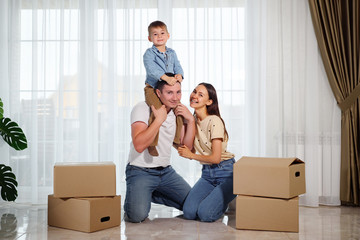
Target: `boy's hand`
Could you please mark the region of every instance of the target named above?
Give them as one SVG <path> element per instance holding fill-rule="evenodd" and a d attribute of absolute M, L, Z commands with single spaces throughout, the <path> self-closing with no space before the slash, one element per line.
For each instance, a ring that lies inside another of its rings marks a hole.
<path fill-rule="evenodd" d="M 173 77 L 175 77 L 175 79 L 181 83 L 183 80 L 183 79 L 181 74 L 177 74 Z"/>
<path fill-rule="evenodd" d="M 171 77 L 164 74 L 161 78 L 162 80 L 166 81 L 169 85 L 173 86 L 177 81 L 178 80 L 174 77 Z"/>
<path fill-rule="evenodd" d="M 175 77 L 169 77 L 168 81 L 166 82 L 170 85 L 173 86 L 177 81 Z"/>

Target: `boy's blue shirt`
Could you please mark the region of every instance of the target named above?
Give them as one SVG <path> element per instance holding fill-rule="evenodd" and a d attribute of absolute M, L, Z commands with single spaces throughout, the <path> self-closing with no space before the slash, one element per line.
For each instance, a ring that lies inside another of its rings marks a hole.
<path fill-rule="evenodd" d="M 162 53 L 153 45 L 152 47 L 147 49 L 143 57 L 144 64 L 146 71 L 146 82 L 154 88 L 156 88 L 158 81 L 161 81 L 160 77 L 166 73 L 180 74 L 184 77 L 183 70 L 177 57 L 176 53 L 173 49 L 166 47 L 166 56 Z"/>

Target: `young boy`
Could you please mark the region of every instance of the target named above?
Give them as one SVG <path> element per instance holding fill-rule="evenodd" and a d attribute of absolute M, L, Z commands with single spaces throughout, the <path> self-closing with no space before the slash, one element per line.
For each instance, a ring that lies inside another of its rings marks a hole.
<path fill-rule="evenodd" d="M 182 82 L 183 76 L 183 70 L 175 52 L 173 49 L 166 47 L 167 40 L 171 37 L 168 32 L 166 24 L 160 21 L 153 21 L 148 27 L 148 40 L 154 44 L 151 48 L 147 49 L 143 57 L 144 64 L 146 71 L 146 78 L 144 91 L 145 93 L 145 100 L 149 107 L 152 105 L 157 109 L 163 105 L 155 93 L 155 89 L 159 81 L 166 81 L 168 84 L 173 85 L 177 82 Z M 173 141 L 175 145 L 180 144 L 180 138 L 181 128 L 183 124 L 183 120 L 181 116 L 177 116 L 177 124 L 175 137 Z M 159 156 L 156 148 L 159 133 L 158 132 L 152 144 L 148 148 L 149 154 L 153 156 Z M 155 119 L 152 111 L 148 123 L 150 127 L 151 122 Z"/>

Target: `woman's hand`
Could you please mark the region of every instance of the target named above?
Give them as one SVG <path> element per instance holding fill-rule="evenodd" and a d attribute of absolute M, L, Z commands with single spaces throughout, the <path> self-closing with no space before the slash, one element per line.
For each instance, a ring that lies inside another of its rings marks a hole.
<path fill-rule="evenodd" d="M 185 145 L 182 146 L 178 148 L 178 152 L 180 156 L 185 158 L 192 159 L 194 155 L 194 153 L 192 153 L 190 149 Z"/>

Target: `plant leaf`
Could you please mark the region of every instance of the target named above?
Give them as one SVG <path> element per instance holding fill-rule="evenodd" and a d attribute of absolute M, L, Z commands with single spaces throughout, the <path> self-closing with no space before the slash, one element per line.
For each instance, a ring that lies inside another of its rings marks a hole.
<path fill-rule="evenodd" d="M 3 164 L 0 164 L 0 179 L 1 195 L 2 199 L 6 201 L 15 201 L 18 195 L 16 187 L 18 186 L 15 175 L 11 172 L 12 170 L 10 167 Z"/>
<path fill-rule="evenodd" d="M 7 143 L 16 150 L 22 150 L 26 148 L 27 148 L 27 140 L 25 135 L 22 130 L 18 125 L 16 122 L 12 122 L 10 118 L 1 118 L 0 121 L 0 134 Z"/>
<path fill-rule="evenodd" d="M 3 114 L 4 112 L 3 107 L 3 103 L 0 97 L 0 119 L 3 118 Z"/>

